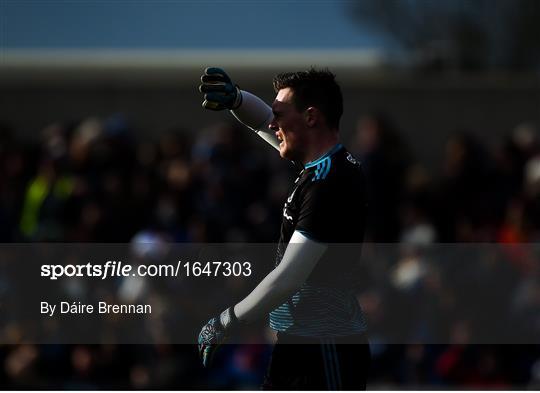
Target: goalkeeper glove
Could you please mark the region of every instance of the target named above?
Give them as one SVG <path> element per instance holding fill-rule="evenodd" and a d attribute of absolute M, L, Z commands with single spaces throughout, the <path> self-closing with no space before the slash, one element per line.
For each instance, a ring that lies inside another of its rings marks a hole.
<path fill-rule="evenodd" d="M 227 341 L 230 330 L 234 328 L 239 323 L 234 311 L 234 307 L 229 307 L 217 317 L 210 319 L 206 325 L 202 328 L 198 338 L 198 344 L 199 354 L 204 367 L 209 367 L 212 361 L 213 357 L 219 346 Z"/>
<path fill-rule="evenodd" d="M 239 87 L 233 83 L 228 75 L 222 69 L 213 67 L 205 68 L 205 72 L 201 79 L 202 84 L 199 87 L 199 91 L 204 94 L 204 100 L 202 104 L 203 108 L 217 111 L 225 109 L 231 110 L 240 107 L 242 100 L 242 96 Z"/>

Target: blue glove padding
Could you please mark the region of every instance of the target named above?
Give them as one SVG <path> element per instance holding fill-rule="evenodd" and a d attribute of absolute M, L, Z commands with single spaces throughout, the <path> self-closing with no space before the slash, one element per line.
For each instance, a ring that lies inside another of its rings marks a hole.
<path fill-rule="evenodd" d="M 209 320 L 207 324 L 203 326 L 198 338 L 198 344 L 199 354 L 204 367 L 210 367 L 214 355 L 220 345 L 226 342 L 230 331 L 238 322 L 238 321 L 234 313 L 234 308 L 231 307 L 221 313 L 219 317 L 215 317 Z"/>
<path fill-rule="evenodd" d="M 233 83 L 224 70 L 214 67 L 208 67 L 205 71 L 201 78 L 202 83 L 199 87 L 199 91 L 204 94 L 204 99 L 202 106 L 206 109 L 214 110 L 235 109 L 241 105 L 242 97 L 239 87 Z"/>

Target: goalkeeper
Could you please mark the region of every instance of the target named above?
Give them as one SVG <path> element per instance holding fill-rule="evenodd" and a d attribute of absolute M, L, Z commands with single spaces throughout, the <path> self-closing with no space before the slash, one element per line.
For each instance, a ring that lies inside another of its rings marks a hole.
<path fill-rule="evenodd" d="M 280 156 L 303 166 L 285 201 L 282 213 L 282 223 L 275 267 L 246 298 L 209 321 L 203 328 L 199 336 L 199 349 L 204 366 L 208 366 L 217 347 L 225 341 L 229 332 L 240 323 L 249 323 L 270 313 L 270 327 L 277 331 L 277 340 L 263 386 L 264 389 L 308 390 L 365 390 L 370 357 L 364 317 L 354 294 L 353 264 L 345 258 L 331 258 L 330 243 L 362 243 L 365 223 L 365 186 L 360 164 L 339 142 L 339 123 L 343 110 L 342 94 L 333 74 L 328 71 L 311 69 L 307 71 L 280 74 L 273 78 L 273 86 L 277 95 L 271 107 L 252 94 L 239 89 L 224 71 L 218 68 L 206 68 L 200 89 L 204 96 L 203 108 L 213 110 L 230 110 L 233 116 L 279 151 Z"/>

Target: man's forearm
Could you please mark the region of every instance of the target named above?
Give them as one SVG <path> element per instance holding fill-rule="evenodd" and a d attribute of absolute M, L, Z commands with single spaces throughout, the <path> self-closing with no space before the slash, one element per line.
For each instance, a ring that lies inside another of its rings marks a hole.
<path fill-rule="evenodd" d="M 236 119 L 249 128 L 254 131 L 263 139 L 279 151 L 279 141 L 273 132 L 269 130 L 268 125 L 273 120 L 273 115 L 271 107 L 258 97 L 246 91 L 241 91 L 242 97 L 241 105 L 237 108 L 230 111 Z"/>
<path fill-rule="evenodd" d="M 314 241 L 309 239 L 300 233 L 295 231 L 288 245 L 281 262 L 273 271 L 269 273 L 249 295 L 234 307 L 235 314 L 240 321 L 247 322 L 252 322 L 262 317 L 280 305 L 302 286 L 317 263 L 326 250 L 326 245 Z"/>
<path fill-rule="evenodd" d="M 249 295 L 234 307 L 235 314 L 240 321 L 249 323 L 260 319 L 284 302 L 287 298 L 293 294 L 296 288 L 292 287 L 287 287 L 277 282 L 275 271 L 272 271 Z"/>

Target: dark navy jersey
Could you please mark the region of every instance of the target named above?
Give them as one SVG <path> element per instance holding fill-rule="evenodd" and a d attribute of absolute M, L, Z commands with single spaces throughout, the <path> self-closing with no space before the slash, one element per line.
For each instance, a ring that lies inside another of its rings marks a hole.
<path fill-rule="evenodd" d="M 295 230 L 302 232 L 307 237 L 318 242 L 329 243 L 359 243 L 363 241 L 366 211 L 365 179 L 360 164 L 342 145 L 338 144 L 322 157 L 306 165 L 297 178 L 284 205 L 277 263 L 281 260 L 283 253 Z"/>
<path fill-rule="evenodd" d="M 335 246 L 336 243 L 351 243 L 360 244 L 363 240 L 366 212 L 366 201 L 365 182 L 360 163 L 339 143 L 320 158 L 307 164 L 294 183 L 284 204 L 280 240 L 278 246 L 276 264 L 279 264 L 294 231 L 299 231 L 307 237 L 318 242 L 332 244 L 316 266 L 300 290 L 286 303 L 279 307 L 271 313 L 271 327 L 277 330 L 300 335 L 341 335 L 358 333 L 365 330 L 365 322 L 352 291 L 355 285 L 355 278 L 352 273 L 358 260 L 349 252 L 350 248 Z"/>

